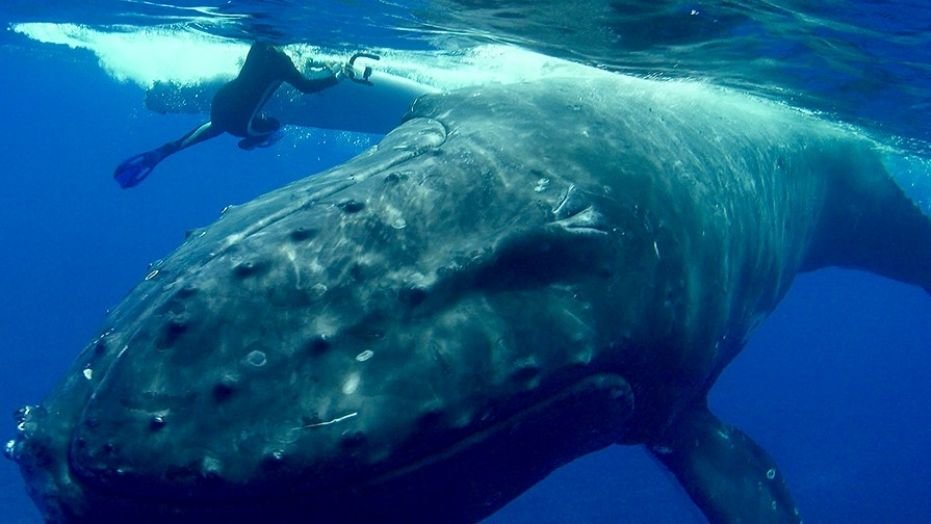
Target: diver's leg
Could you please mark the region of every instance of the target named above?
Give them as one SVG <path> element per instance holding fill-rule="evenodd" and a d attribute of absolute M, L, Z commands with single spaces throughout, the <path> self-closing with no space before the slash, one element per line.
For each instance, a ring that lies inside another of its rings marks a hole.
<path fill-rule="evenodd" d="M 181 150 L 220 135 L 224 132 L 217 126 L 214 125 L 209 121 L 194 129 L 178 140 L 169 144 L 174 144 L 175 148 L 170 154 Z"/>
<path fill-rule="evenodd" d="M 123 188 L 134 187 L 147 177 L 158 163 L 168 156 L 188 147 L 222 134 L 222 130 L 208 122 L 206 122 L 186 134 L 179 139 L 165 144 L 158 148 L 132 157 L 121 163 L 115 170 L 114 177 Z"/>

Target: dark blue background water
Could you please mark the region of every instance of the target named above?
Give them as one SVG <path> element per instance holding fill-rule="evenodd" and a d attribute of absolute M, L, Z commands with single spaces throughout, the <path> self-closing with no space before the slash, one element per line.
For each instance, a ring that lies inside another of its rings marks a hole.
<path fill-rule="evenodd" d="M 142 90 L 106 77 L 89 53 L 45 46 L 7 37 L 0 42 L 0 106 L 5 123 L 0 133 L 0 411 L 8 413 L 26 403 L 37 403 L 59 378 L 74 355 L 94 335 L 105 314 L 146 272 L 146 265 L 170 252 L 181 241 L 185 230 L 210 223 L 226 204 L 243 202 L 260 193 L 348 158 L 370 140 L 294 129 L 272 149 L 240 152 L 232 138 L 220 138 L 169 160 L 137 191 L 121 191 L 110 179 L 113 167 L 124 157 L 174 138 L 197 124 L 197 117 L 153 115 L 142 108 Z M 807 522 L 931 522 L 931 455 L 926 451 L 931 439 L 931 297 L 920 291 L 869 275 L 831 270 L 801 277 L 785 300 L 713 389 L 712 408 L 724 419 L 743 428 L 773 455 L 783 470 Z M 562 469 L 490 520 L 503 523 L 615 522 L 701 522 L 701 518 L 669 475 L 638 449 L 614 447 Z M 0 460 L 0 522 L 38 522 L 13 463 Z M 11 418 L 0 433 L 12 437 Z"/>

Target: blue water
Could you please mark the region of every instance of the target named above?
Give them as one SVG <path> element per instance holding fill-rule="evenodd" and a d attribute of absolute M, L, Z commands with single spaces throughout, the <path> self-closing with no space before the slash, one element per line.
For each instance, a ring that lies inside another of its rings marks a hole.
<path fill-rule="evenodd" d="M 107 75 L 92 52 L 39 43 L 8 31 L 0 37 L 0 93 L 6 124 L 0 132 L 0 247 L 0 412 L 39 401 L 97 329 L 105 315 L 147 271 L 147 265 L 174 250 L 186 230 L 212 222 L 221 209 L 347 159 L 374 142 L 372 137 L 294 128 L 275 147 L 242 153 L 229 136 L 217 139 L 167 160 L 141 188 L 123 192 L 110 178 L 113 167 L 125 157 L 181 135 L 199 122 L 198 115 L 156 115 L 144 109 L 142 88 Z M 853 124 L 883 143 L 900 148 L 893 162 L 920 192 L 931 186 L 928 166 L 931 99 L 931 11 L 922 2 L 820 2 L 817 10 L 798 2 L 770 3 L 640 2 L 580 2 L 575 14 L 553 13 L 555 3 L 501 2 L 493 9 L 481 2 L 319 2 L 312 11 L 292 2 L 216 2 L 218 9 L 190 11 L 209 2 L 175 2 L 173 7 L 127 1 L 47 2 L 40 8 L 24 0 L 12 0 L 0 7 L 0 23 L 47 21 L 100 25 L 186 23 L 212 33 L 243 38 L 259 35 L 284 42 L 307 41 L 329 46 L 458 49 L 485 42 L 506 42 L 628 73 L 702 78 L 817 111 L 829 118 Z M 725 420 L 742 428 L 771 453 L 781 466 L 806 522 L 931 522 L 931 459 L 926 447 L 931 440 L 931 298 L 918 290 L 866 274 L 828 270 L 800 277 L 787 297 L 720 379 L 711 396 L 712 408 Z M 702 522 L 700 516 L 671 477 L 639 449 L 614 447 L 565 467 L 489 520 L 502 523 L 629 522 Z M 13 463 L 0 460 L 0 522 L 39 522 Z M 13 436 L 11 420 L 0 434 Z"/>

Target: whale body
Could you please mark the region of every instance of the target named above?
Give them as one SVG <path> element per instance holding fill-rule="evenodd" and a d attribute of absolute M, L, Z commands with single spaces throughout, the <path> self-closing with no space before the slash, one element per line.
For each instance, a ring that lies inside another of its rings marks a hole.
<path fill-rule="evenodd" d="M 671 470 L 711 522 L 796 522 L 801 519 L 775 462 L 746 435 L 716 418 L 706 407 L 706 393 L 755 328 L 783 297 L 797 273 L 829 266 L 859 268 L 931 290 L 931 224 L 888 177 L 871 143 L 831 124 L 778 105 L 695 83 L 660 82 L 596 73 L 571 78 L 470 88 L 419 98 L 402 124 L 360 157 L 226 211 L 216 223 L 195 232 L 147 276 L 110 315 L 100 335 L 85 348 L 59 386 L 38 406 L 23 409 L 7 453 L 19 463 L 34 501 L 52 522 L 472 522 L 483 519 L 564 463 L 612 444 L 644 445 Z"/>

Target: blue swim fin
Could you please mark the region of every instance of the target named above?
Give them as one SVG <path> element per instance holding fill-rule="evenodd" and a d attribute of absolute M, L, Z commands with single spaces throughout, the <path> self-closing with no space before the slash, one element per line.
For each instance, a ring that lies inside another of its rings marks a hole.
<path fill-rule="evenodd" d="M 120 164 L 116 169 L 114 173 L 114 177 L 123 189 L 134 187 L 143 181 L 152 171 L 165 156 L 160 148 L 131 157 Z"/>

